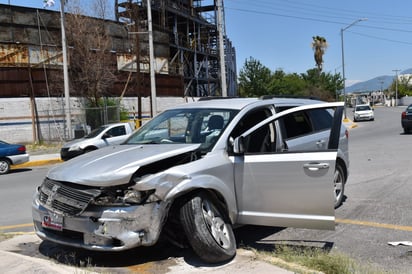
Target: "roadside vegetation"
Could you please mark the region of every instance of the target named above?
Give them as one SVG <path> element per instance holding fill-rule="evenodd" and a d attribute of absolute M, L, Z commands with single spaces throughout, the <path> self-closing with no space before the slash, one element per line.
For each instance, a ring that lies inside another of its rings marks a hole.
<path fill-rule="evenodd" d="M 316 97 L 322 100 L 331 101 L 339 101 L 339 93 L 343 86 L 343 80 L 340 74 L 334 74 L 322 72 L 317 68 L 310 69 L 305 73 L 300 74 L 296 73 L 286 73 L 282 70 L 278 69 L 274 72 L 263 65 L 260 61 L 250 57 L 244 64 L 239 73 L 238 81 L 239 83 L 239 95 L 242 97 L 257 97 L 265 95 L 288 96 L 308 96 Z"/>
<path fill-rule="evenodd" d="M 262 260 L 288 270 L 298 273 L 311 274 L 315 273 L 336 274 L 352 274 L 356 273 L 369 274 L 378 274 L 389 273 L 391 272 L 381 270 L 367 263 L 363 263 L 361 264 L 353 259 L 344 254 L 333 252 L 329 252 L 321 249 L 310 247 L 305 248 L 301 246 L 297 247 L 283 246 L 277 246 L 275 251 L 270 252 L 266 251 L 260 251 L 254 250 L 257 255 L 258 259 Z"/>

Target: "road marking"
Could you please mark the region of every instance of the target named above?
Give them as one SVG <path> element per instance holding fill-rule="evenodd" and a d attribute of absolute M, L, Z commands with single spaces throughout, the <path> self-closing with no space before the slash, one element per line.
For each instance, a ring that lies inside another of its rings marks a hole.
<path fill-rule="evenodd" d="M 357 225 L 374 227 L 391 229 L 396 230 L 408 231 L 412 231 L 412 226 L 406 226 L 389 224 L 372 222 L 367 221 L 363 221 L 346 219 L 338 219 L 334 220 L 338 223 L 349 224 Z"/>
<path fill-rule="evenodd" d="M 384 228 L 389 229 L 407 231 L 412 231 L 412 226 L 406 226 L 389 224 L 372 222 L 366 221 L 355 220 L 347 219 L 335 219 L 336 224 L 337 223 L 348 224 L 365 226 L 374 227 Z M 19 228 L 29 227 L 33 226 L 33 223 L 26 223 L 28 224 L 24 224 L 5 226 L 0 226 L 0 231 L 5 230 Z"/>
<path fill-rule="evenodd" d="M 13 225 L 7 226 L 0 226 L 0 231 L 2 230 L 13 229 L 18 228 L 29 227 L 33 227 L 33 223 L 28 223 L 26 224 Z"/>

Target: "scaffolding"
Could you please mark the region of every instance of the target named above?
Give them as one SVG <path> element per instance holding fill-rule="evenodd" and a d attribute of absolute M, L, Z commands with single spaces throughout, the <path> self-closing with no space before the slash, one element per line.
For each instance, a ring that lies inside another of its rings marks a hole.
<path fill-rule="evenodd" d="M 230 41 L 224 34 L 223 38 L 224 54 L 219 56 L 219 31 L 217 19 L 217 0 L 151 0 L 154 48 L 157 68 L 155 72 L 182 77 L 184 82 L 184 96 L 202 97 L 207 96 L 222 96 L 220 61 L 220 56 L 224 56 L 227 92 L 227 96 L 236 96 L 236 57 L 235 50 Z M 134 51 L 140 63 L 139 68 L 147 68 L 149 63 L 148 56 L 148 23 L 147 0 L 115 0 L 115 7 L 116 21 L 124 23 L 135 42 L 137 48 Z M 224 33 L 224 23 L 221 29 Z"/>

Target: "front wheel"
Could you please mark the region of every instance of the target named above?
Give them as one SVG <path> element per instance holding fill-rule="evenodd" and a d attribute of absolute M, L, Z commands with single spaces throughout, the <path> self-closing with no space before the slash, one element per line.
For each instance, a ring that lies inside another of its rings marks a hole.
<path fill-rule="evenodd" d="M 0 159 L 0 175 L 3 174 L 7 174 L 10 170 L 10 164 L 9 160 L 5 159 Z"/>
<path fill-rule="evenodd" d="M 334 176 L 334 196 L 335 198 L 334 207 L 337 208 L 342 204 L 344 196 L 345 181 L 345 177 L 342 166 L 338 164 L 336 164 L 336 166 Z"/>
<path fill-rule="evenodd" d="M 236 250 L 236 246 L 234 234 L 229 220 L 220 203 L 211 195 L 204 192 L 200 192 L 195 195 L 180 208 L 180 218 L 187 237 L 190 244 L 195 253 L 204 261 L 210 263 L 218 263 L 230 260 L 235 256 Z"/>

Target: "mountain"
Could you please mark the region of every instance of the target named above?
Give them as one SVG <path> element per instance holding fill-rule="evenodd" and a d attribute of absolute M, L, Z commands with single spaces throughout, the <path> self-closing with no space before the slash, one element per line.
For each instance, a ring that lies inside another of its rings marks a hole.
<path fill-rule="evenodd" d="M 383 76 L 379 76 L 369 80 L 363 82 L 359 82 L 352 85 L 348 87 L 346 87 L 346 92 L 349 93 L 364 92 L 377 91 L 388 89 L 393 82 L 395 78 L 394 74 L 390 76 L 385 75 Z M 412 68 L 403 71 L 398 75 L 407 74 L 412 74 Z"/>

